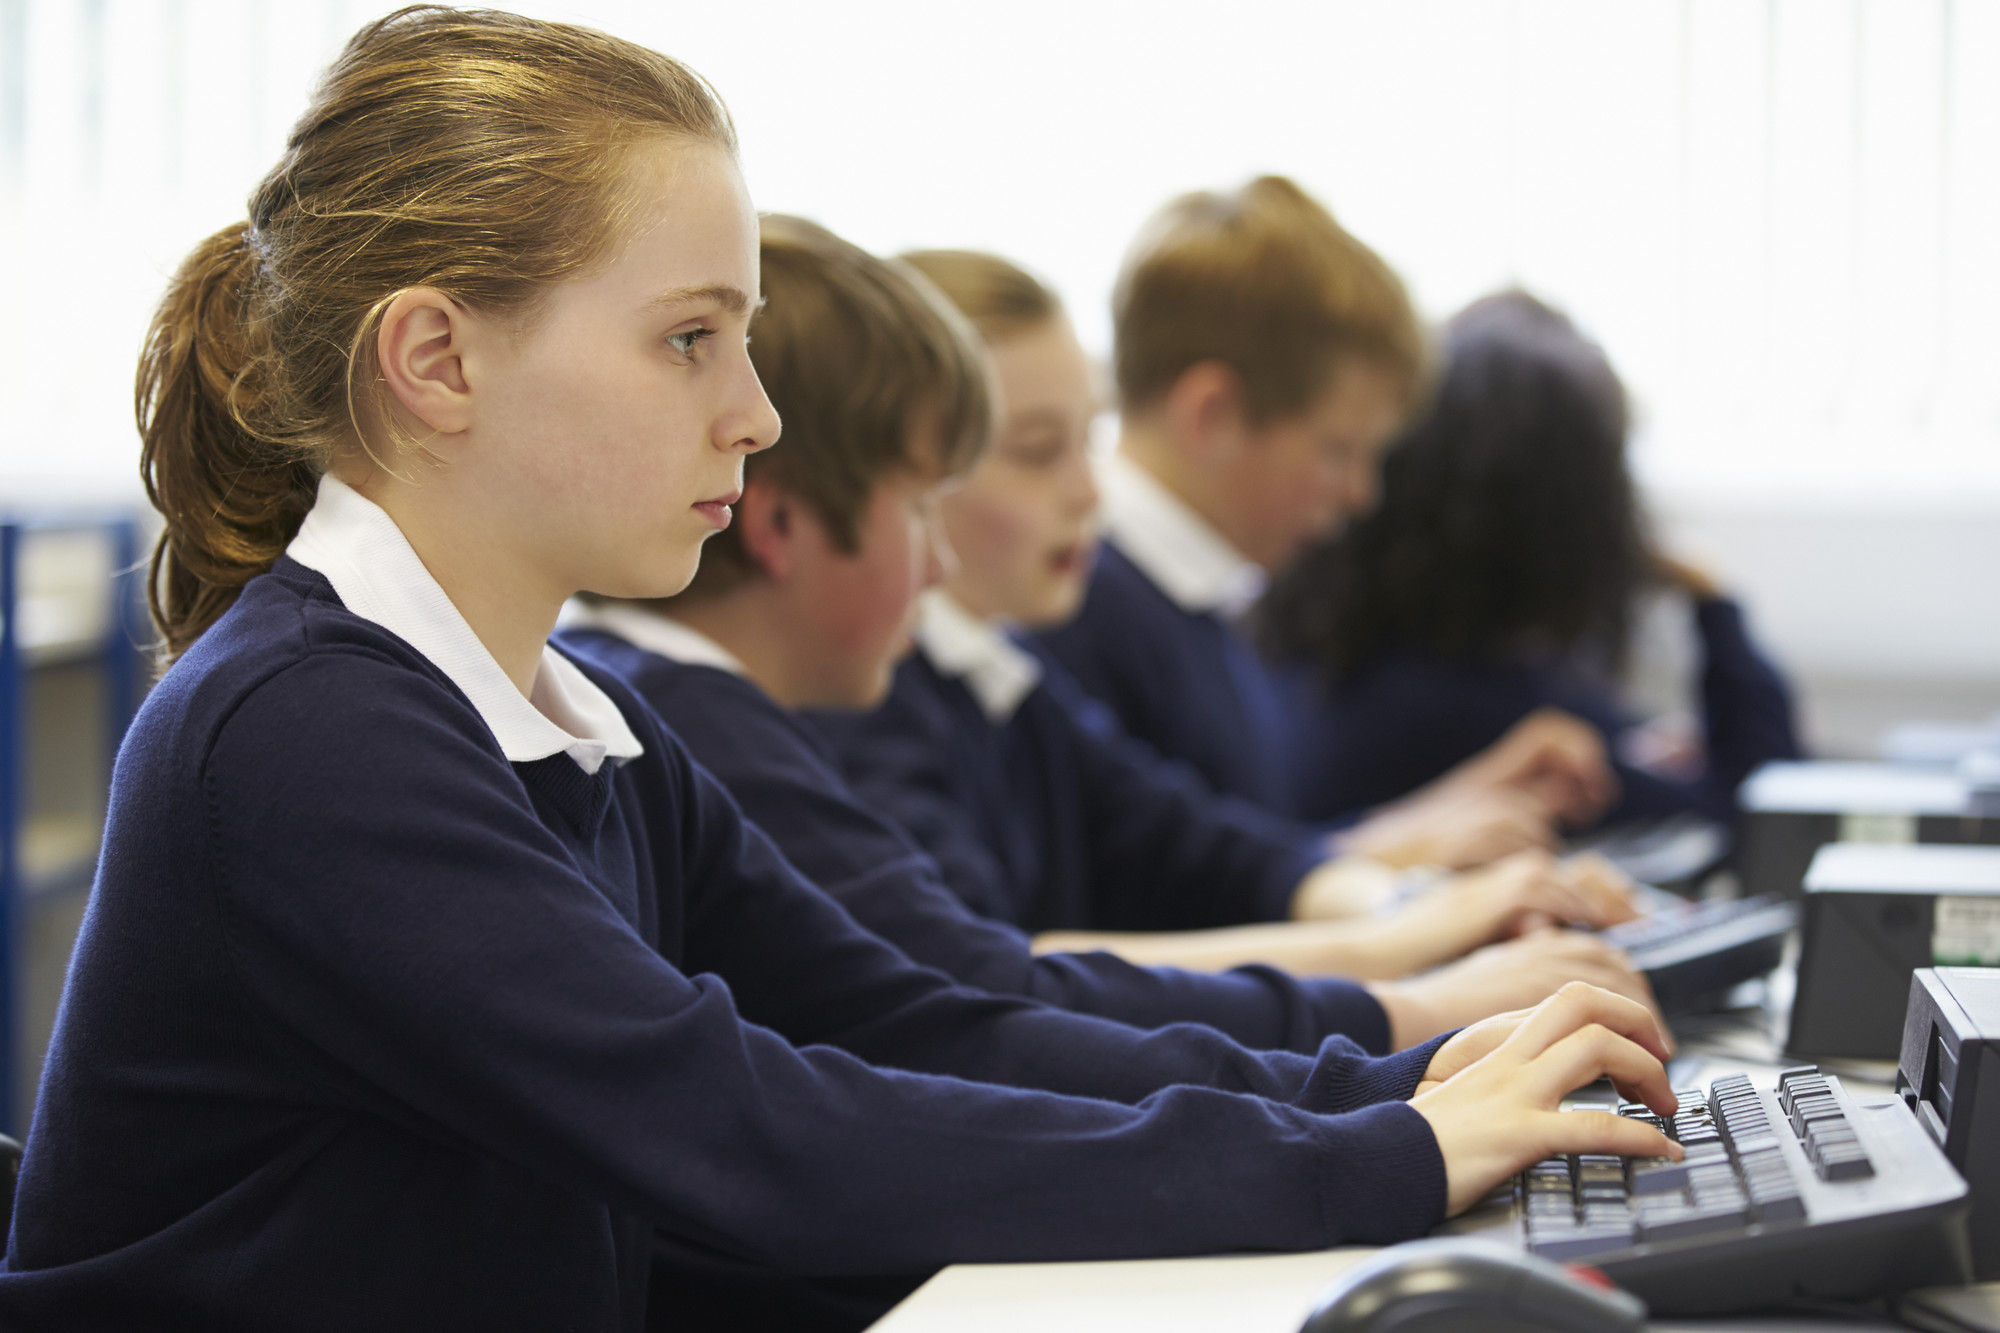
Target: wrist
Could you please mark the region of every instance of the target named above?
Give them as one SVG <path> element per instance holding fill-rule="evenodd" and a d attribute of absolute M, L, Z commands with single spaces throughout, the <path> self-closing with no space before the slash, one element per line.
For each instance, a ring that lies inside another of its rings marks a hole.
<path fill-rule="evenodd" d="M 1421 818 L 1413 818 L 1407 808 L 1392 808 L 1379 811 L 1349 830 L 1340 847 L 1347 855 L 1365 858 L 1394 870 L 1402 870 L 1436 861 L 1434 841 Z"/>
<path fill-rule="evenodd" d="M 1430 998 L 1423 994 L 1421 983 L 1381 981 L 1365 983 L 1365 987 L 1382 1008 L 1388 1020 L 1391 1051 L 1402 1051 L 1435 1037 L 1447 1029 Z"/>
<path fill-rule="evenodd" d="M 1351 853 L 1320 863 L 1298 884 L 1291 902 L 1291 915 L 1294 920 L 1334 920 L 1377 915 L 1397 899 L 1398 870 L 1370 856 Z"/>

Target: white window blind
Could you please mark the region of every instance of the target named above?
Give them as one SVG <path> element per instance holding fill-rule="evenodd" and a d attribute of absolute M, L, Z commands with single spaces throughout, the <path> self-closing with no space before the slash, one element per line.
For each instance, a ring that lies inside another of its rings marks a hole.
<path fill-rule="evenodd" d="M 522 8 L 605 27 L 683 57 L 714 79 L 737 116 L 758 205 L 810 214 L 876 249 L 967 244 L 999 249 L 1048 275 L 1068 295 L 1088 343 L 1107 347 L 1106 298 L 1121 248 L 1144 215 L 1170 194 L 1271 170 L 1294 174 L 1406 274 L 1427 314 L 1439 317 L 1493 287 L 1518 282 L 1564 305 L 1604 341 L 1640 399 L 1646 474 L 1671 490 L 2000 495 L 2000 79 L 2000 0 L 1356 0 L 1332 4 L 840 3 L 681 6 L 605 1 Z M 235 218 L 338 42 L 383 6 L 322 0 L 0 0 L 0 488 L 12 493 L 132 486 L 131 373 L 147 314 L 173 267 L 195 240 Z"/>

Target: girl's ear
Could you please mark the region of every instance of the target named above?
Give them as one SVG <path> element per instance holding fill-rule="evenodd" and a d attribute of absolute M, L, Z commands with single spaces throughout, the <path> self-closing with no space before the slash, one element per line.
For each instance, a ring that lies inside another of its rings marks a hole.
<path fill-rule="evenodd" d="M 768 480 L 754 477 L 746 479 L 742 496 L 734 507 L 734 520 L 742 547 L 770 579 L 782 582 L 790 576 L 797 564 L 796 540 L 799 526 L 794 511 L 796 502 Z"/>
<path fill-rule="evenodd" d="M 377 354 L 381 375 L 396 403 L 433 435 L 456 435 L 470 426 L 472 397 L 463 362 L 473 316 L 446 295 L 430 288 L 410 288 L 392 296 L 381 317 L 377 337 Z"/>
<path fill-rule="evenodd" d="M 1164 406 L 1170 430 L 1196 460 L 1213 463 L 1230 461 L 1244 434 L 1243 389 L 1238 372 L 1220 361 L 1200 361 L 1184 370 L 1168 389 Z"/>

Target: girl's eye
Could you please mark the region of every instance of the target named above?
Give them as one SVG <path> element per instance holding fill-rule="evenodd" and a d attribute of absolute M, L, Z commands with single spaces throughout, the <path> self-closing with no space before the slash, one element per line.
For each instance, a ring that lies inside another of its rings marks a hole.
<path fill-rule="evenodd" d="M 1008 455 L 1017 466 L 1037 470 L 1055 466 L 1063 458 L 1065 447 L 1060 440 L 1047 442 L 1017 443 L 1007 450 Z"/>
<path fill-rule="evenodd" d="M 683 355 L 692 358 L 701 342 L 713 336 L 715 331 L 704 326 L 670 335 L 665 339 L 670 346 Z"/>

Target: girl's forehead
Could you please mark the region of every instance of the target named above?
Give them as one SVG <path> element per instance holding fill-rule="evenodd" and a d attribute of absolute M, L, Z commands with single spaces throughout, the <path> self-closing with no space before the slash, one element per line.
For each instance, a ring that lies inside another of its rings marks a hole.
<path fill-rule="evenodd" d="M 734 156 L 716 146 L 700 143 L 666 143 L 635 152 L 628 190 L 627 237 L 611 266 L 632 278 L 650 278 L 659 293 L 727 286 L 743 292 L 753 304 L 757 298 L 757 218 Z"/>

